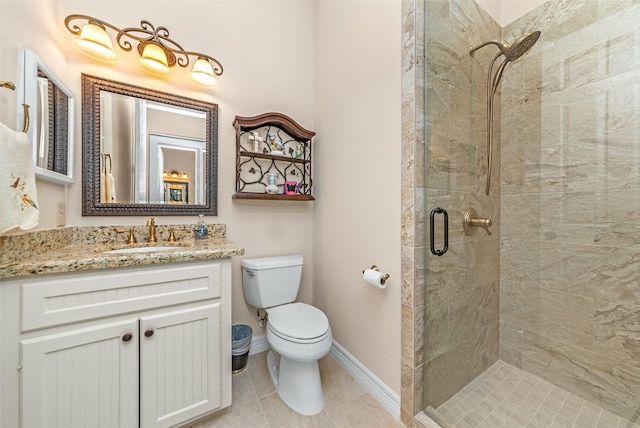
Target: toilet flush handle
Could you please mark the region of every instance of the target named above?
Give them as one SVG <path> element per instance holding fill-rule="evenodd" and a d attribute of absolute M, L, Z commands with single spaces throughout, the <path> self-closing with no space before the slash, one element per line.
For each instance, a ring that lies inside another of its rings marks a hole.
<path fill-rule="evenodd" d="M 251 276 L 255 276 L 256 274 L 256 272 L 252 270 L 247 269 L 246 272 Z"/>

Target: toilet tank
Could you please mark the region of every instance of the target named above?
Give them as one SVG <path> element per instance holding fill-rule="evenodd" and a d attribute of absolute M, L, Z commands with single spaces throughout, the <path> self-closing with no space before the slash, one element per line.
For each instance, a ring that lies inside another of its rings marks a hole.
<path fill-rule="evenodd" d="M 247 259 L 242 260 L 241 264 L 242 268 L 243 288 L 245 299 L 249 304 L 259 308 L 268 308 L 288 303 L 295 301 L 300 285 L 303 261 L 302 255 L 288 255 L 283 256 Z"/>

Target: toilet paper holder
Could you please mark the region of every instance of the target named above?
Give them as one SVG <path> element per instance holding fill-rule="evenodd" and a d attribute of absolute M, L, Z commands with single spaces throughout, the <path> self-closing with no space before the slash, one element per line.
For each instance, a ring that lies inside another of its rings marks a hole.
<path fill-rule="evenodd" d="M 385 283 L 390 277 L 390 275 L 385 273 L 381 279 L 381 285 L 385 285 Z M 369 268 L 372 270 L 380 272 L 379 271 L 379 269 L 377 265 L 373 265 Z M 364 274 L 366 270 L 366 269 L 362 271 L 363 273 Z"/>

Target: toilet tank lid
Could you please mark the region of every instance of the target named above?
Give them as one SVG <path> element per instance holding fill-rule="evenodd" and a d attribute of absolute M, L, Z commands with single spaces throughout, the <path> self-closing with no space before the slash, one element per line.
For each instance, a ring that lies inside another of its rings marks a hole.
<path fill-rule="evenodd" d="M 246 268 L 259 270 L 262 269 L 269 269 L 292 266 L 303 265 L 303 259 L 302 255 L 287 255 L 285 256 L 267 257 L 261 258 L 245 259 L 241 261 L 241 266 Z"/>

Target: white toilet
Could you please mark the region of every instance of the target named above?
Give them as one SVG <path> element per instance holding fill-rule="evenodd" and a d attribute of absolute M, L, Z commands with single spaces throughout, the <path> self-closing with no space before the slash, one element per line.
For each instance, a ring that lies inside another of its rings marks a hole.
<path fill-rule="evenodd" d="M 317 361 L 328 353 L 332 344 L 332 335 L 327 317 L 322 311 L 310 305 L 302 303 L 294 303 L 299 290 L 303 261 L 302 255 L 285 256 L 249 259 L 242 260 L 243 288 L 246 301 L 255 307 L 265 309 L 268 316 L 266 328 L 266 336 L 271 348 L 267 356 L 268 369 L 277 392 L 282 400 L 293 410 L 304 415 L 315 415 L 323 409 L 325 402 Z"/>

